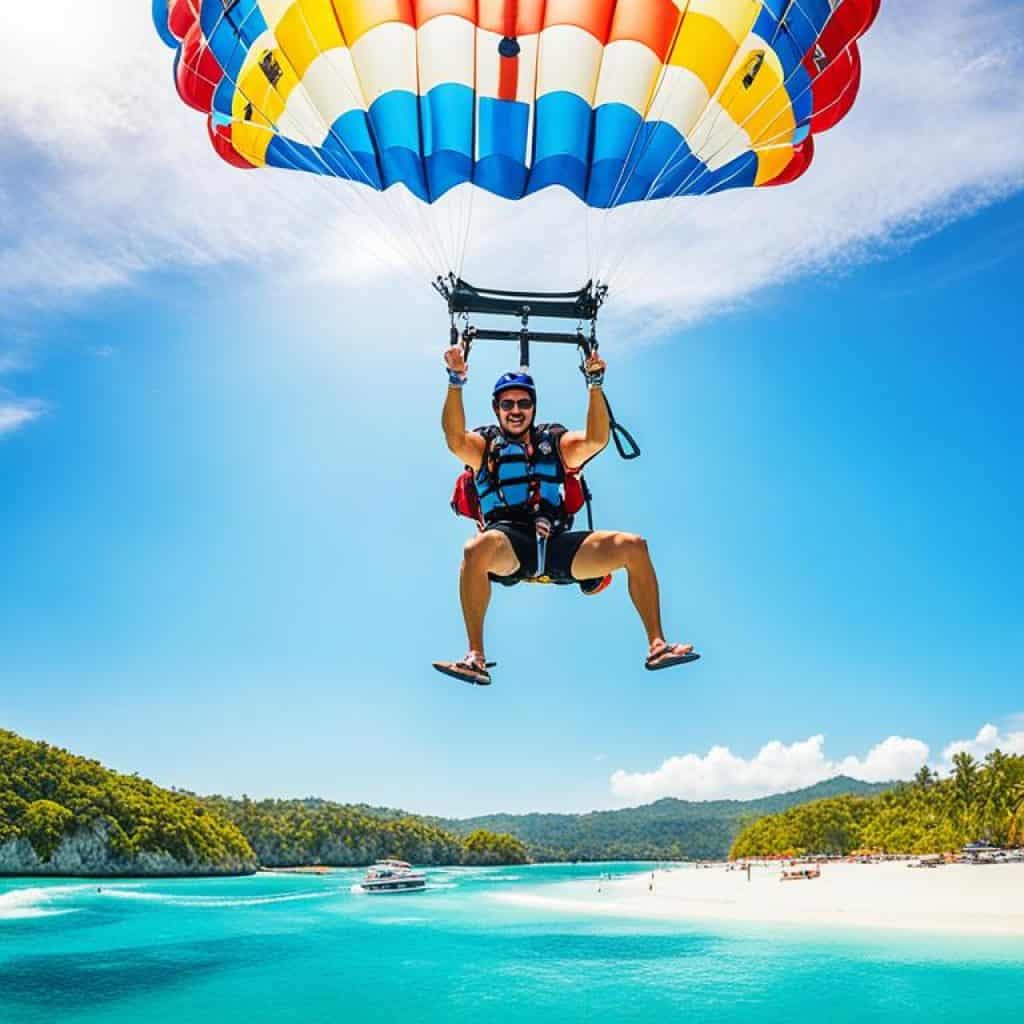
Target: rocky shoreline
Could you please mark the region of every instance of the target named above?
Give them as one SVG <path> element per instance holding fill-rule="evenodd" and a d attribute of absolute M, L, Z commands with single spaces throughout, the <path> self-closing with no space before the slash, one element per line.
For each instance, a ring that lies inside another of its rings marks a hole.
<path fill-rule="evenodd" d="M 41 859 L 29 841 L 22 836 L 0 844 L 0 876 L 122 877 L 174 876 L 179 877 L 214 876 L 236 876 L 254 874 L 258 868 L 257 860 L 233 859 L 216 863 L 200 860 L 189 863 L 176 858 L 167 852 L 143 851 L 133 856 L 121 856 L 113 850 L 107 829 L 100 824 L 63 838 L 50 857 L 45 861 Z"/>

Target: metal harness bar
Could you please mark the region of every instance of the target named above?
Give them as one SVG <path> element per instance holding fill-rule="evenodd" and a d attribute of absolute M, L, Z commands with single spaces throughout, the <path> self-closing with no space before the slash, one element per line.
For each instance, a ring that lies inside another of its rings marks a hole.
<path fill-rule="evenodd" d="M 607 286 L 590 281 L 578 291 L 562 292 L 528 292 L 478 288 L 451 274 L 446 277 L 439 276 L 432 285 L 447 302 L 451 323 L 450 345 L 459 344 L 460 332 L 456 324 L 457 316 L 465 321 L 461 336 L 467 358 L 473 343 L 478 340 L 511 341 L 519 343 L 521 371 L 529 370 L 531 344 L 571 344 L 581 351 L 581 372 L 585 360 L 598 350 L 596 325 L 599 311 L 607 296 Z M 629 431 L 615 420 L 608 399 L 604 396 L 610 419 L 612 438 L 620 456 L 628 461 L 641 455 L 639 447 Z M 520 322 L 519 330 L 474 327 L 469 320 L 471 314 L 517 317 Z M 530 329 L 530 317 L 578 321 L 574 332 L 538 331 Z M 583 329 L 589 323 L 589 332 Z"/>

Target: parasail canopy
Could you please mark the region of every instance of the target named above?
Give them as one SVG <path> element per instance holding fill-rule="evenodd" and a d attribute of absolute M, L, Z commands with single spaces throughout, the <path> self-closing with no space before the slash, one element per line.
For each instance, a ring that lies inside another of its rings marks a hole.
<path fill-rule="evenodd" d="M 422 246 L 439 272 L 461 272 L 460 233 L 472 210 L 451 195 L 477 189 L 514 201 L 558 185 L 592 211 L 699 196 L 724 190 L 789 184 L 805 173 L 813 160 L 815 135 L 833 127 L 852 107 L 861 79 L 857 42 L 877 14 L 880 0 L 227 0 L 153 0 L 154 21 L 162 38 L 176 49 L 173 74 L 181 100 L 205 114 L 215 152 L 234 167 L 296 170 L 329 178 L 448 210 L 459 222 Z"/>

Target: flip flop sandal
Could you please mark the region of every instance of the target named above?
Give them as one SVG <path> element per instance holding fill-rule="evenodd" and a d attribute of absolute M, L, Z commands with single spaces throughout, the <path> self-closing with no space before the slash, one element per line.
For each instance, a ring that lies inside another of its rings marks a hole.
<path fill-rule="evenodd" d="M 645 668 L 649 671 L 657 671 L 692 662 L 700 659 L 700 654 L 693 651 L 680 655 L 670 655 L 666 656 L 665 652 L 671 649 L 672 645 L 666 643 L 649 655 L 645 662 Z"/>
<path fill-rule="evenodd" d="M 498 663 L 488 662 L 482 663 L 468 656 L 455 663 L 443 662 L 434 662 L 433 667 L 440 673 L 467 683 L 471 685 L 484 686 L 490 686 L 492 681 L 488 669 L 493 667 Z"/>

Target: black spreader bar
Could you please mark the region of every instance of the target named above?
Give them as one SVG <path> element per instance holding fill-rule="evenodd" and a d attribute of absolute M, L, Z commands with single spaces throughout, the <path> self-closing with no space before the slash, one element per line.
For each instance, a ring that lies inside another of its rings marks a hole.
<path fill-rule="evenodd" d="M 596 322 L 600 308 L 607 294 L 607 287 L 589 282 L 577 292 L 538 293 L 476 288 L 454 275 L 436 278 L 434 288 L 447 301 L 451 322 L 450 345 L 457 344 L 461 335 L 456 325 L 456 316 L 464 316 L 467 322 L 461 337 L 467 359 L 472 345 L 479 340 L 519 342 L 520 366 L 526 372 L 530 363 L 531 342 L 563 344 L 579 347 L 585 360 L 598 350 Z M 631 460 L 641 455 L 639 447 L 629 431 L 616 421 L 606 395 L 602 392 L 609 416 L 612 440 L 622 459 Z M 469 314 L 515 316 L 521 323 L 520 330 L 480 328 L 468 323 Z M 530 317 L 577 320 L 579 326 L 575 332 L 534 331 L 529 328 Z M 590 321 L 589 335 L 583 331 L 583 321 Z"/>
<path fill-rule="evenodd" d="M 560 319 L 595 320 L 603 299 L 603 292 L 590 282 L 576 292 L 524 292 L 477 288 L 458 278 L 448 281 L 439 281 L 438 289 L 447 300 L 450 312 L 455 315 L 475 313 L 524 317 L 539 317 Z"/>
<path fill-rule="evenodd" d="M 521 341 L 525 333 L 526 340 L 547 343 L 568 344 L 585 348 L 589 346 L 589 340 L 586 336 L 574 333 L 541 332 L 529 330 L 525 331 L 491 329 L 474 327 L 469 329 L 469 336 L 474 340 L 515 341 Z"/>

